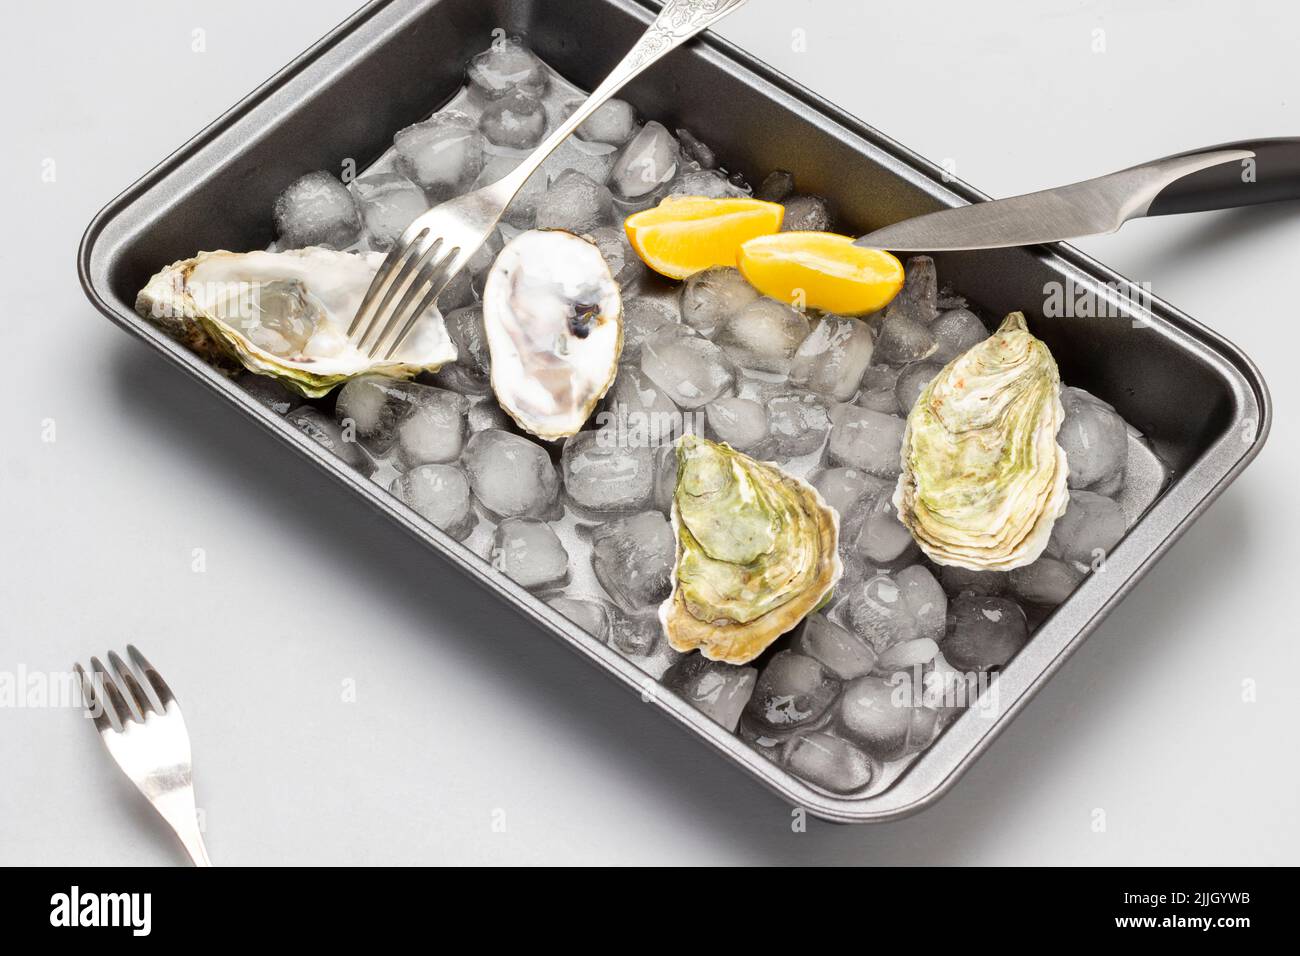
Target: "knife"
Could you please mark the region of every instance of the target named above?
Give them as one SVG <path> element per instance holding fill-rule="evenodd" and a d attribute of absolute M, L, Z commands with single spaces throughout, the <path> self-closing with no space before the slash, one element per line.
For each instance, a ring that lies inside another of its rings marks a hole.
<path fill-rule="evenodd" d="M 925 252 L 1022 246 L 1114 232 L 1132 218 L 1231 208 L 1300 198 L 1300 138 L 1275 138 L 1239 142 L 1186 152 L 1066 186 L 948 209 L 908 219 L 875 231 L 856 240 L 857 245 L 903 252 Z"/>

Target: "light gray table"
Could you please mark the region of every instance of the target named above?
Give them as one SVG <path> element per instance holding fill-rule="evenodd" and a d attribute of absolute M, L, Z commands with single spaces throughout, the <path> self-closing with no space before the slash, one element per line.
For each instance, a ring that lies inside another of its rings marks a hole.
<path fill-rule="evenodd" d="M 47 673 L 133 640 L 152 656 L 178 692 L 190 723 L 210 849 L 217 863 L 763 863 L 1295 863 L 1300 849 L 1292 676 L 1300 662 L 1294 613 L 1298 454 L 1295 297 L 1300 231 L 1298 204 L 1132 224 L 1120 235 L 1081 246 L 1241 344 L 1264 368 L 1279 416 L 1265 453 L 1169 554 L 950 795 L 929 811 L 893 826 L 791 830 L 789 809 L 539 632 L 525 628 L 421 549 L 102 319 L 83 299 L 73 270 L 74 248 L 87 221 L 104 202 L 350 12 L 352 0 L 23 4 L 5 15 L 12 43 L 0 65 L 5 90 L 0 272 L 7 295 L 0 499 L 0 674 Z M 1294 53 L 1300 40 L 1300 6 L 1278 2 L 1044 2 L 884 4 L 850 0 L 752 0 L 721 32 L 795 78 L 996 197 L 1066 182 L 1197 145 L 1298 132 Z M 0 706 L 0 863 L 171 864 L 182 858 L 72 709 Z"/>

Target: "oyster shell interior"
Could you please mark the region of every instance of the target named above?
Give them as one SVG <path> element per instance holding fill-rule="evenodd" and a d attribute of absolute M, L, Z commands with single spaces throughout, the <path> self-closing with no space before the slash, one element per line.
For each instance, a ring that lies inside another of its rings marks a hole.
<path fill-rule="evenodd" d="M 523 429 L 548 441 L 576 434 L 615 379 L 623 341 L 620 289 L 596 244 L 563 230 L 527 230 L 507 243 L 491 268 L 483 291 L 483 314 L 486 337 L 491 357 L 491 383 L 499 404 Z"/>
<path fill-rule="evenodd" d="M 319 397 L 344 381 L 364 373 L 406 378 L 425 370 L 434 371 L 457 356 L 436 306 L 425 312 L 392 360 L 372 360 L 346 340 L 347 329 L 383 257 L 383 253 L 354 253 L 311 247 L 283 252 L 205 252 L 170 265 L 155 275 L 137 297 L 136 310 L 201 350 L 213 347 L 230 355 L 254 373 L 275 377 L 305 397 Z"/>
<path fill-rule="evenodd" d="M 995 334 L 951 361 L 925 387 L 908 416 L 902 451 L 902 470 L 893 499 L 900 517 L 924 552 L 937 563 L 979 570 L 1007 570 L 1030 564 L 1044 552 L 1055 520 L 1066 511 L 1068 461 L 1056 438 L 1064 418 L 1058 368 L 1046 345 L 1029 332 L 1022 312 L 1009 314 Z"/>
<path fill-rule="evenodd" d="M 838 553 L 838 517 L 811 485 L 780 470 L 776 465 L 757 461 L 724 445 L 686 434 L 678 444 L 678 474 L 671 519 L 677 543 L 672 592 L 658 612 L 666 636 L 674 649 L 685 652 L 698 648 L 709 659 L 741 664 L 751 661 L 782 634 L 790 630 L 827 598 L 844 571 Z"/>

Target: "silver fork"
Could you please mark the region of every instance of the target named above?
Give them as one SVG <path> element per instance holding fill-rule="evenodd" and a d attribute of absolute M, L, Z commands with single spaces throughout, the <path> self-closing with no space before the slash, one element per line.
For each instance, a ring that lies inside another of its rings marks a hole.
<path fill-rule="evenodd" d="M 77 663 L 73 668 L 80 678 L 86 708 L 111 756 L 177 835 L 195 866 L 211 866 L 199 827 L 192 778 L 191 747 L 183 716 L 172 692 L 159 673 L 135 647 L 128 644 L 127 653 L 140 675 L 152 689 L 156 702 L 145 691 L 139 679 L 115 651 L 108 654 L 109 663 L 121 684 L 121 688 L 97 656 L 90 659 L 95 681 Z M 117 720 L 116 728 L 108 716 L 110 707 Z"/>
<path fill-rule="evenodd" d="M 493 184 L 443 203 L 418 217 L 406 228 L 379 268 L 348 331 L 348 339 L 371 358 L 391 359 L 419 318 L 489 236 L 512 199 L 552 151 L 613 94 L 663 56 L 744 4 L 748 0 L 666 0 L 654 21 L 629 52 L 588 98 L 511 172 Z"/>

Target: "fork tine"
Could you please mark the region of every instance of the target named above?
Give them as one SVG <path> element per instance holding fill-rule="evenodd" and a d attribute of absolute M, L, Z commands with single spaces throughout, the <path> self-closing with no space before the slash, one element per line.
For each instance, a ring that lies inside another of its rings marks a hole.
<path fill-rule="evenodd" d="M 394 325 L 403 303 L 407 301 L 413 290 L 422 287 L 427 273 L 427 263 L 437 255 L 443 246 L 443 238 L 435 236 L 419 250 L 419 254 L 408 258 L 403 265 L 400 276 L 393 281 L 386 296 L 376 311 L 373 320 L 362 338 L 362 342 L 369 338 L 369 345 L 359 345 L 367 355 L 374 357 Z M 389 306 L 400 290 L 401 296 L 398 306 L 390 310 Z"/>
<path fill-rule="evenodd" d="M 136 719 L 112 677 L 98 657 L 91 657 L 91 664 L 93 671 L 100 675 L 103 683 L 103 689 L 118 719 L 120 725 L 124 727 L 127 723 Z"/>
<path fill-rule="evenodd" d="M 347 339 L 352 340 L 368 311 L 381 289 L 386 287 L 385 279 L 408 247 L 399 240 L 392 247 L 376 272 L 359 308 L 353 318 L 347 333 Z"/>
<path fill-rule="evenodd" d="M 155 668 L 134 645 L 127 645 L 127 654 L 136 667 L 149 683 L 163 708 L 174 702 L 175 698 L 170 688 Z"/>
<path fill-rule="evenodd" d="M 391 304 L 418 276 L 426 259 L 435 253 L 441 244 L 441 238 L 432 236 L 427 229 L 420 232 L 403 252 L 403 257 L 391 276 L 379 303 L 374 308 L 357 340 L 357 347 L 368 354 L 374 349 L 375 334 L 383 325 Z"/>
<path fill-rule="evenodd" d="M 378 355 L 393 334 L 394 330 L 400 330 L 388 351 L 382 354 L 385 359 L 390 358 L 398 343 L 404 338 L 423 311 L 447 286 L 454 274 L 447 266 L 454 263 L 459 252 L 459 247 L 455 247 L 450 251 L 427 264 L 416 281 L 412 282 L 402 299 L 394 309 L 382 336 L 375 343 L 375 354 Z M 412 305 L 417 302 L 420 306 L 412 311 Z"/>
<path fill-rule="evenodd" d="M 92 718 L 97 730 L 101 733 L 111 732 L 113 728 L 102 701 L 96 695 L 92 680 L 86 673 L 80 664 L 76 663 L 73 668 L 81 681 L 83 700 L 86 705 L 87 714 Z"/>
<path fill-rule="evenodd" d="M 400 330 L 383 356 L 384 360 L 390 360 L 401 346 L 419 319 L 433 303 L 454 277 L 460 264 L 458 260 L 460 249 L 456 248 L 438 264 L 437 270 L 441 272 L 436 281 L 431 280 L 426 292 L 415 307 L 404 312 L 399 306 L 398 316 L 405 314 Z M 407 300 L 403 300 L 402 306 L 407 306 Z M 452 261 L 451 267 L 447 266 L 448 261 Z"/>
<path fill-rule="evenodd" d="M 110 666 L 125 686 L 141 717 L 156 711 L 152 701 L 144 691 L 136 677 L 120 656 L 114 651 L 110 651 L 108 657 Z"/>

